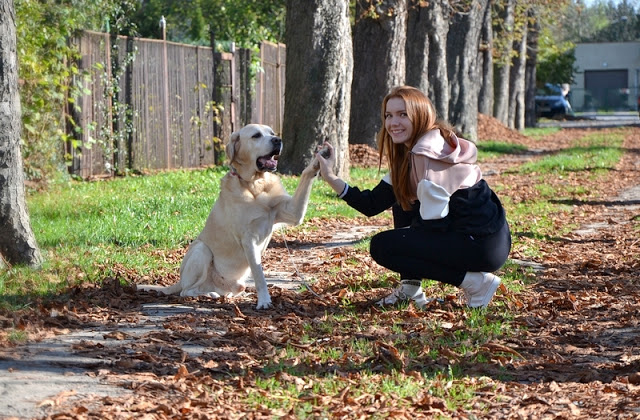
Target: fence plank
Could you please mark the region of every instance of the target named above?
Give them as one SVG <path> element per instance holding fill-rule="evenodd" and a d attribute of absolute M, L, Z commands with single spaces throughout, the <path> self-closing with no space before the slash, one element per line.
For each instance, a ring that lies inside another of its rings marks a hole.
<path fill-rule="evenodd" d="M 82 147 L 71 151 L 74 158 L 71 171 L 85 178 L 114 173 L 115 170 L 131 169 L 140 171 L 173 168 L 192 168 L 216 163 L 215 142 L 225 143 L 234 129 L 249 122 L 258 122 L 248 103 L 266 110 L 263 121 L 280 133 L 283 108 L 284 76 L 283 45 L 266 44 L 263 67 L 267 76 L 260 86 L 260 95 L 251 95 L 249 72 L 251 56 L 249 52 L 216 53 L 209 47 L 194 46 L 148 39 L 117 37 L 116 57 L 110 57 L 112 40 L 108 34 L 87 31 L 75 41 L 82 57 L 79 67 L 89 75 L 87 88 L 92 92 L 79 98 L 80 111 L 70 113 L 75 122 L 81 129 L 78 139 L 83 141 Z M 114 104 L 108 89 L 110 83 L 116 83 L 119 88 L 113 91 Z M 213 74 L 214 58 L 218 59 L 217 74 Z M 260 96 L 268 99 L 265 105 L 260 107 Z M 217 89 L 219 105 L 212 103 Z M 219 106 L 223 111 L 216 117 L 215 106 Z M 219 131 L 217 140 L 215 117 L 219 122 Z M 112 64 L 119 73 L 111 75 Z"/>

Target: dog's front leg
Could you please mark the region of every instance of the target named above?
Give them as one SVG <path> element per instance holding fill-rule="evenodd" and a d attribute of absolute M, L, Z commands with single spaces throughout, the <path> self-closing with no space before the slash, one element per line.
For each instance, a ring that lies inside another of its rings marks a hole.
<path fill-rule="evenodd" d="M 304 216 L 306 212 L 313 183 L 317 174 L 317 160 L 315 157 L 310 165 L 302 172 L 299 183 L 294 194 L 279 210 L 276 220 L 277 224 L 283 222 L 292 225 L 298 225 L 302 223 Z"/>
<path fill-rule="evenodd" d="M 273 307 L 266 280 L 261 263 L 261 247 L 256 242 L 255 237 L 244 237 L 242 243 L 244 250 L 255 284 L 257 296 L 257 304 L 256 309 L 260 310 L 264 309 L 268 309 Z"/>

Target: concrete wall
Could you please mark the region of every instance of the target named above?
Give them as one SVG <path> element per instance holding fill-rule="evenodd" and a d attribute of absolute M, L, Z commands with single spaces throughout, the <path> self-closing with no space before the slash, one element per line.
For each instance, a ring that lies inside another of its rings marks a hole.
<path fill-rule="evenodd" d="M 636 110 L 637 106 L 638 90 L 640 74 L 640 42 L 614 42 L 610 43 L 589 43 L 577 44 L 575 54 L 577 71 L 574 82 L 571 88 L 571 103 L 575 110 L 617 109 L 623 108 Z M 585 74 L 587 74 L 589 86 L 585 86 Z"/>

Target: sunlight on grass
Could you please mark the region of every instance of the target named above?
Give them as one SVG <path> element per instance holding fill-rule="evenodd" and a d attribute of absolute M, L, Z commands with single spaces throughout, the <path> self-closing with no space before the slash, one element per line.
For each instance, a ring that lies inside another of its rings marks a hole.
<path fill-rule="evenodd" d="M 478 160 L 481 161 L 490 158 L 496 157 L 501 155 L 520 154 L 526 153 L 528 149 L 524 146 L 520 145 L 501 142 L 491 141 L 484 141 L 486 142 L 479 143 L 477 147 L 478 149 Z"/>
<path fill-rule="evenodd" d="M 560 131 L 562 128 L 555 126 L 553 127 L 542 127 L 526 128 L 523 130 L 523 134 L 528 137 L 534 138 L 535 139 L 544 137 L 555 133 Z"/>
<path fill-rule="evenodd" d="M 605 136 L 599 133 L 595 133 L 581 139 L 572 147 L 561 151 L 550 156 L 521 165 L 519 169 L 520 173 L 528 174 L 531 173 L 554 173 L 571 172 L 592 170 L 607 170 L 614 169 L 616 164 L 621 157 L 623 152 L 621 148 L 624 137 L 622 133 Z"/>

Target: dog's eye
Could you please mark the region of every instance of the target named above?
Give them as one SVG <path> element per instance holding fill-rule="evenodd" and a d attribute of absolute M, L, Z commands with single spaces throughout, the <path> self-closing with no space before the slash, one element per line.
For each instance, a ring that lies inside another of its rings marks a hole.
<path fill-rule="evenodd" d="M 256 133 L 251 137 L 255 139 L 262 137 L 262 134 L 259 132 Z"/>

